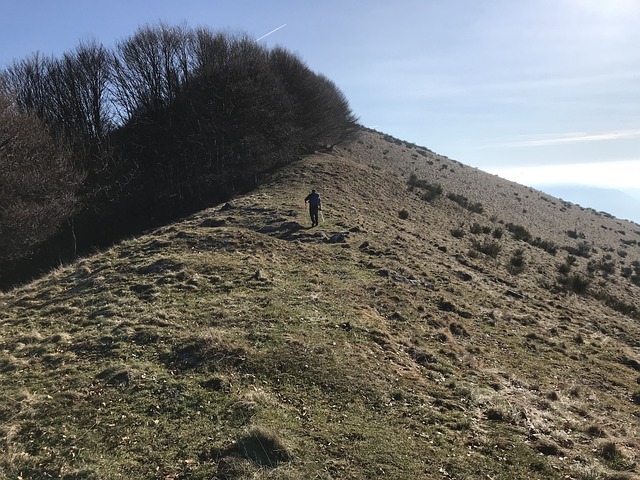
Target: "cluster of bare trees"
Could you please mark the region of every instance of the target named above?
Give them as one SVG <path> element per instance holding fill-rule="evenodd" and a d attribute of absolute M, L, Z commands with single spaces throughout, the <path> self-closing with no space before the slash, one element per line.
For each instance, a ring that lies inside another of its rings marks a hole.
<path fill-rule="evenodd" d="M 111 51 L 95 41 L 80 43 L 77 48 L 58 59 L 37 54 L 14 63 L 0 73 L 2 124 L 0 147 L 2 197 L 0 205 L 0 262 L 27 255 L 67 224 L 74 227 L 81 244 L 99 244 L 110 231 L 108 241 L 149 225 L 144 221 L 164 221 L 169 214 L 182 214 L 254 185 L 261 172 L 288 163 L 304 152 L 342 142 L 358 129 L 357 121 L 341 91 L 327 78 L 311 71 L 299 57 L 281 48 L 269 50 L 248 37 L 216 33 L 206 29 L 161 25 L 142 27 L 130 37 L 118 42 Z M 27 218 L 44 214 L 35 207 L 38 202 L 57 212 L 48 214 L 49 224 Z M 23 199 L 33 200 L 28 208 Z"/>
<path fill-rule="evenodd" d="M 78 203 L 77 190 L 82 179 L 79 173 L 73 168 L 68 152 L 59 148 L 55 145 L 42 122 L 34 114 L 17 112 L 14 104 L 6 97 L 0 94 L 0 260 L 9 260 L 19 258 L 32 247 L 40 243 L 54 234 L 62 223 L 71 219 L 77 211 Z"/>

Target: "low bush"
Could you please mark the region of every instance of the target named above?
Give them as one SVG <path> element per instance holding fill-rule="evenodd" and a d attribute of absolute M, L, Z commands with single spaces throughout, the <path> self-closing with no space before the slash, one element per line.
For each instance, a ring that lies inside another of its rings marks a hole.
<path fill-rule="evenodd" d="M 424 180 L 418 178 L 416 174 L 412 173 L 409 178 L 408 182 L 409 190 L 412 191 L 416 188 L 418 188 L 422 191 L 420 195 L 420 198 L 425 201 L 431 201 L 441 195 L 443 191 L 442 186 L 438 184 L 431 184 Z"/>
<path fill-rule="evenodd" d="M 578 273 L 566 276 L 560 276 L 558 279 L 558 283 L 562 286 L 564 290 L 580 294 L 586 294 L 588 291 L 591 284 L 591 280 L 587 277 Z"/>
<path fill-rule="evenodd" d="M 460 238 L 464 237 L 465 233 L 463 227 L 463 225 L 462 224 L 457 227 L 451 230 L 450 231 L 451 235 L 456 238 Z"/>
<path fill-rule="evenodd" d="M 509 261 L 509 263 L 507 266 L 507 271 L 513 275 L 521 274 L 524 271 L 526 264 L 524 257 L 524 249 L 517 249 L 513 254 Z"/>
<path fill-rule="evenodd" d="M 566 246 L 562 248 L 572 255 L 581 257 L 585 258 L 589 258 L 591 255 L 591 246 L 586 242 L 582 242 L 576 246 Z"/>
<path fill-rule="evenodd" d="M 484 242 L 475 241 L 471 244 L 475 250 L 493 258 L 496 258 L 501 250 L 501 245 L 497 242 L 489 240 L 482 241 Z"/>
<path fill-rule="evenodd" d="M 557 246 L 553 241 L 543 240 L 539 237 L 536 237 L 535 239 L 529 242 L 533 246 L 539 248 L 552 255 L 556 255 L 558 248 Z"/>
<path fill-rule="evenodd" d="M 602 303 L 616 311 L 635 319 L 640 319 L 640 312 L 636 306 L 632 304 L 627 303 L 611 294 L 603 291 L 600 291 L 592 295 L 596 298 L 602 302 Z"/>
<path fill-rule="evenodd" d="M 511 222 L 506 225 L 507 230 L 512 234 L 513 238 L 517 240 L 522 240 L 526 242 L 530 241 L 532 237 L 530 233 L 524 226 L 512 224 Z"/>
<path fill-rule="evenodd" d="M 587 270 L 591 273 L 600 272 L 603 276 L 607 277 L 615 272 L 615 263 L 603 259 L 596 261 L 590 261 L 587 266 Z"/>
<path fill-rule="evenodd" d="M 457 204 L 473 213 L 479 213 L 479 214 L 483 213 L 484 209 L 481 203 L 475 202 L 477 203 L 470 202 L 468 198 L 461 194 L 449 193 L 446 197 L 457 203 Z"/>
<path fill-rule="evenodd" d="M 479 223 L 475 222 L 471 225 L 470 229 L 470 233 L 474 234 L 478 234 L 482 232 L 482 227 Z"/>
<path fill-rule="evenodd" d="M 586 238 L 584 233 L 581 233 L 576 230 L 568 230 L 564 233 L 566 233 L 568 237 L 575 239 L 581 238 L 582 239 Z"/>

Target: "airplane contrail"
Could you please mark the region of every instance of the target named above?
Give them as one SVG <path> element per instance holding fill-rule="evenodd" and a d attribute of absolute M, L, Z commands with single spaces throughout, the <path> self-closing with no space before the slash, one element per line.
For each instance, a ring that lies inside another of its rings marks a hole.
<path fill-rule="evenodd" d="M 267 33 L 263 35 L 256 39 L 256 41 L 259 41 L 264 38 L 281 29 L 285 27 L 287 25 L 285 24 L 282 25 Z"/>

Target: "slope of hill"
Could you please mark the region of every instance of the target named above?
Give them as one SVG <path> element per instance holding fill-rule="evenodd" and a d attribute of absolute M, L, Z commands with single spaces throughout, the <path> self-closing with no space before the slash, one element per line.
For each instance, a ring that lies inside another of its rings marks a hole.
<path fill-rule="evenodd" d="M 640 226 L 580 208 L 373 131 L 366 131 L 350 146 L 310 156 L 279 171 L 254 192 L 63 267 L 26 286 L 0 294 L 1 449 L 0 478 L 214 478 L 341 479 L 345 478 L 638 479 L 640 379 L 640 328 L 637 302 L 640 278 Z M 302 200 L 312 187 L 323 195 L 324 223 L 311 230 Z"/>
<path fill-rule="evenodd" d="M 634 221 L 640 220 L 640 200 L 626 192 L 620 190 L 578 185 L 553 185 L 543 186 L 541 185 L 536 187 L 556 197 L 565 199 L 579 205 L 588 206 L 596 210 L 608 213 L 619 218 Z"/>

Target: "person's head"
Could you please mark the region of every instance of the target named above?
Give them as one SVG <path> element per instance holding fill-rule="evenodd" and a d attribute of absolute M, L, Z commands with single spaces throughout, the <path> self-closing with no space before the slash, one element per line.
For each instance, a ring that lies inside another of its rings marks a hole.
<path fill-rule="evenodd" d="M 313 188 L 311 193 L 316 193 L 316 190 L 314 189 Z"/>

